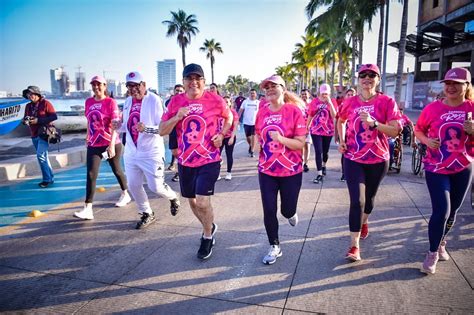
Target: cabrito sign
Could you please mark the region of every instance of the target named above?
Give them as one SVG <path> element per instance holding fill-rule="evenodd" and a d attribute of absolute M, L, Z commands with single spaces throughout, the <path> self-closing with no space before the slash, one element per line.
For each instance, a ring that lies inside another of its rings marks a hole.
<path fill-rule="evenodd" d="M 24 100 L 20 100 L 16 101 L 11 101 L 4 103 L 0 103 L 0 135 L 6 134 L 10 132 L 14 129 L 20 124 L 22 119 L 24 115 L 25 108 L 28 101 Z"/>

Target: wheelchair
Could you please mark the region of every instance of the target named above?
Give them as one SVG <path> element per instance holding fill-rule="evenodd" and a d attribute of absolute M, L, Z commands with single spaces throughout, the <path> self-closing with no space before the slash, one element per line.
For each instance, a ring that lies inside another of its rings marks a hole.
<path fill-rule="evenodd" d="M 415 147 L 413 148 L 412 157 L 412 171 L 414 175 L 418 175 L 420 173 L 422 166 L 422 160 L 423 158 L 426 154 L 426 149 L 427 149 L 426 145 L 421 143 L 417 143 Z"/>
<path fill-rule="evenodd" d="M 405 125 L 407 126 L 404 126 L 402 131 L 403 137 L 403 144 L 406 145 L 410 145 L 412 140 L 413 134 L 413 130 L 410 125 Z"/>
<path fill-rule="evenodd" d="M 389 168 L 389 170 L 394 170 L 397 174 L 400 173 L 401 169 L 403 152 L 403 136 L 401 132 L 394 140 L 394 146 L 393 151 L 392 162 Z"/>

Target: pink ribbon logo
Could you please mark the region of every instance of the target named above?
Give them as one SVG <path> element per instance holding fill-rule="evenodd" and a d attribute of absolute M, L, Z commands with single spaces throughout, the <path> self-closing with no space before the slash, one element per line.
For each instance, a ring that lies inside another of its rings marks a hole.
<path fill-rule="evenodd" d="M 286 153 L 286 147 L 282 144 L 276 141 L 272 140 L 269 134 L 270 131 L 277 131 L 282 135 L 284 134 L 280 127 L 275 125 L 271 125 L 266 127 L 262 130 L 263 138 L 263 147 L 262 145 L 265 160 L 264 165 L 265 165 L 264 170 L 268 170 L 277 162 L 283 167 L 293 172 L 295 166 L 299 165 L 290 160 L 285 153 Z"/>
<path fill-rule="evenodd" d="M 182 123 L 183 129 L 182 138 L 182 142 L 184 146 L 183 152 L 179 158 L 183 164 L 190 158 L 193 153 L 195 153 L 202 157 L 206 159 L 214 159 L 211 155 L 216 153 L 218 151 L 215 150 L 211 152 L 203 145 L 204 143 L 206 132 L 206 124 L 205 120 L 201 117 L 196 115 L 192 115 L 185 118 Z"/>

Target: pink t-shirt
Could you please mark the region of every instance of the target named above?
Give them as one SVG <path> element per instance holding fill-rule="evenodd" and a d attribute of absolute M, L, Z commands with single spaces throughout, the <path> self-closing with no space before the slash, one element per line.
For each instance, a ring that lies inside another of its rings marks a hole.
<path fill-rule="evenodd" d="M 130 134 L 135 146 L 137 146 L 137 144 L 139 133 L 137 126 L 138 122 L 140 122 L 140 115 L 142 103 L 143 98 L 139 100 L 134 98 L 132 100 L 132 105 L 130 109 L 129 116 L 127 123 L 127 129 Z"/>
<path fill-rule="evenodd" d="M 405 114 L 403 114 L 400 120 L 400 122 L 402 126 L 403 127 L 407 126 L 411 121 L 407 115 Z"/>
<path fill-rule="evenodd" d="M 234 108 L 229 109 L 231 110 L 233 117 L 233 122 L 231 126 L 228 130 L 226 134 L 225 135 L 224 134 L 225 138 L 230 138 L 234 130 L 234 126 L 236 121 L 238 122 L 239 120 L 239 116 L 237 112 L 236 112 Z M 224 118 L 219 118 L 219 132 L 222 131 L 224 126 L 225 120 Z"/>
<path fill-rule="evenodd" d="M 181 165 L 189 167 L 198 167 L 207 164 L 220 161 L 220 155 L 219 148 L 216 148 L 211 140 L 213 136 L 219 133 L 219 118 L 228 118 L 231 113 L 224 99 L 218 95 L 205 91 L 201 98 L 197 99 L 188 99 L 185 93 L 176 95 L 172 98 L 168 106 L 168 111 L 162 116 L 162 121 L 166 121 L 175 116 L 181 107 L 188 107 L 190 110 L 188 116 L 177 122 L 176 127 L 178 142 L 178 161 Z"/>
<path fill-rule="evenodd" d="M 329 136 L 334 136 L 334 118 L 331 116 L 329 106 L 327 103 L 323 102 L 318 98 L 314 98 L 309 107 L 308 115 L 312 117 L 312 120 L 310 126 L 310 133 L 314 135 Z M 337 103 L 335 99 L 331 99 L 333 106 L 337 112 Z"/>
<path fill-rule="evenodd" d="M 272 176 L 281 177 L 291 176 L 302 172 L 302 150 L 291 150 L 280 143 L 272 140 L 268 131 L 277 131 L 284 136 L 290 138 L 297 136 L 306 136 L 306 127 L 304 118 L 300 108 L 291 104 L 284 104 L 279 111 L 274 112 L 270 110 L 268 106 L 261 107 L 257 114 L 255 128 L 255 132 L 258 137 L 262 149 L 260 152 L 258 170 L 262 173 Z"/>
<path fill-rule="evenodd" d="M 379 93 L 375 98 L 367 102 L 362 102 L 358 96 L 356 96 L 346 99 L 343 103 L 342 109 L 339 116 L 342 121 L 346 121 L 346 137 L 345 141 L 347 146 L 344 156 L 349 159 L 356 162 L 366 164 L 374 164 L 389 160 L 389 150 L 387 136 L 376 129 L 371 130 L 368 125 L 361 122 L 359 112 L 368 112 L 376 120 L 381 123 L 386 124 L 391 121 L 399 121 L 401 117 L 398 107 L 393 98 Z"/>
<path fill-rule="evenodd" d="M 113 131 L 111 127 L 111 120 L 120 118 L 119 110 L 115 100 L 109 97 L 102 100 L 98 101 L 91 97 L 86 100 L 85 105 L 85 115 L 87 119 L 88 127 L 88 140 L 87 145 L 91 147 L 98 147 L 109 146 L 112 139 L 112 135 Z M 120 137 L 116 136 L 115 144 L 120 143 Z"/>
<path fill-rule="evenodd" d="M 440 139 L 440 147 L 436 149 L 427 148 L 426 155 L 423 160 L 426 171 L 443 174 L 451 174 L 459 172 L 466 168 L 473 160 L 474 154 L 472 145 L 474 137 L 469 135 L 464 131 L 463 126 L 467 112 L 473 112 L 474 103 L 471 101 L 466 101 L 458 107 L 451 107 L 445 104 L 441 101 L 436 101 L 427 105 L 423 110 L 415 126 L 415 130 L 424 134 L 430 138 L 436 138 Z"/>

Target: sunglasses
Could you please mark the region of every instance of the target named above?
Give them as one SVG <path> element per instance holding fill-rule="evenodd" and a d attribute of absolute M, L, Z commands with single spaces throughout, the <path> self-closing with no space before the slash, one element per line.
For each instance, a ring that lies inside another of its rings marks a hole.
<path fill-rule="evenodd" d="M 130 83 L 126 84 L 126 87 L 129 89 L 138 88 L 140 84 L 139 84 Z"/>
<path fill-rule="evenodd" d="M 365 73 L 360 73 L 358 77 L 363 79 L 367 77 L 371 78 L 372 79 L 378 76 L 376 73 L 372 72 L 363 72 Z"/>

